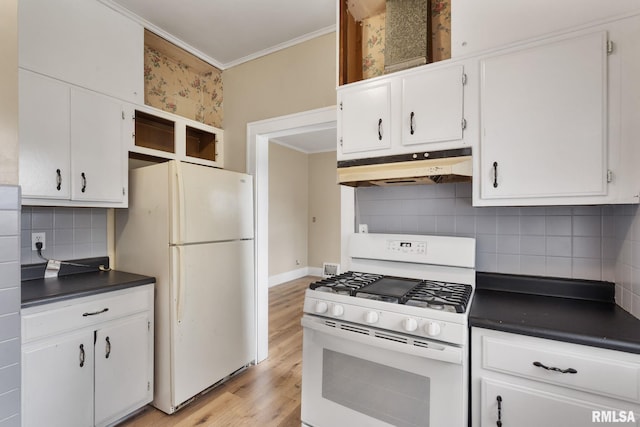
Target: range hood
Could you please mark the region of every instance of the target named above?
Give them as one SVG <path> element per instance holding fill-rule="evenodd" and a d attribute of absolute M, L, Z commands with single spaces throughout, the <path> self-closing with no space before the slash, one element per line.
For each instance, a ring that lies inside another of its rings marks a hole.
<path fill-rule="evenodd" d="M 337 171 L 339 184 L 355 187 L 368 186 L 383 186 L 444 183 L 463 182 L 470 182 L 472 174 L 472 165 L 471 148 L 414 153 L 399 155 L 352 160 L 339 161 Z"/>

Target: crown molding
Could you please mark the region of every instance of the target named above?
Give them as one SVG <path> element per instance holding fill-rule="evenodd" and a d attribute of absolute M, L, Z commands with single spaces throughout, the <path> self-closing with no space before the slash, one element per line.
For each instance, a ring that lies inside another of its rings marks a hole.
<path fill-rule="evenodd" d="M 221 62 L 179 39 L 152 23 L 118 4 L 113 0 L 98 0 L 99 2 L 143 26 L 143 27 L 211 65 L 221 70 L 224 70 L 287 48 L 321 36 L 336 31 L 336 25 L 332 25 L 285 42 L 269 48 L 259 51 L 238 59 L 225 63 Z"/>

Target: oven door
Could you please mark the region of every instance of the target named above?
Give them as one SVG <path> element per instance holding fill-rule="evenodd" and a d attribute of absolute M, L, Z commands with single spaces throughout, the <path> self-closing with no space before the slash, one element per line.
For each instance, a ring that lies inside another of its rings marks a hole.
<path fill-rule="evenodd" d="M 444 427 L 462 427 L 467 425 L 467 395 L 465 385 L 468 377 L 467 351 L 461 348 L 354 324 L 341 322 L 305 314 L 302 319 L 303 331 L 303 365 L 301 418 L 303 425 L 316 427 L 355 426 Z"/>

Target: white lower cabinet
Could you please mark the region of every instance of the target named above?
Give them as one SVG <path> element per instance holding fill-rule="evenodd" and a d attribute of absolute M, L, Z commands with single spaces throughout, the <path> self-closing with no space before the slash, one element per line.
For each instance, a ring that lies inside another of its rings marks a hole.
<path fill-rule="evenodd" d="M 101 426 L 110 424 L 150 402 L 153 396 L 153 284 L 29 308 L 22 310 L 23 337 L 22 354 L 22 404 L 23 426 Z"/>
<path fill-rule="evenodd" d="M 94 364 L 93 331 L 87 331 L 79 333 L 74 332 L 22 346 L 22 389 L 23 426 L 57 425 L 62 426 L 93 426 L 93 382 Z"/>
<path fill-rule="evenodd" d="M 622 422 L 626 425 L 640 426 L 640 355 L 605 349 L 479 328 L 472 328 L 472 357 L 471 378 L 472 426 L 483 427 L 500 425 L 506 427 L 581 427 L 606 420 L 610 422 Z"/>

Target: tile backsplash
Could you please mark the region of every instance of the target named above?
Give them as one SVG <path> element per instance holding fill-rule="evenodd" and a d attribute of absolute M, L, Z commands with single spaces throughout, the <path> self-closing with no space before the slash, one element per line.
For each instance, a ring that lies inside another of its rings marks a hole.
<path fill-rule="evenodd" d="M 640 318 L 640 210 L 637 205 L 616 206 L 615 224 L 616 244 L 614 248 L 617 252 L 615 266 L 616 298 L 616 302 L 626 310 L 634 315 L 635 317 Z"/>
<path fill-rule="evenodd" d="M 358 188 L 356 192 L 356 222 L 368 224 L 369 232 L 412 234 L 430 234 L 475 237 L 477 248 L 477 271 L 562 277 L 614 281 L 616 258 L 616 242 L 614 211 L 613 206 L 519 207 L 473 207 L 471 203 L 471 183 L 461 183 L 381 188 L 377 187 Z"/>
<path fill-rule="evenodd" d="M 0 185 L 0 426 L 19 426 L 21 422 L 20 408 L 21 382 L 21 339 L 20 307 L 21 299 L 19 251 L 20 219 L 20 188 L 12 185 Z"/>
<path fill-rule="evenodd" d="M 107 240 L 107 209 L 101 208 L 31 207 L 23 206 L 21 216 L 21 264 L 26 264 L 43 262 L 38 256 L 36 251 L 31 251 L 31 232 L 45 232 L 45 249 L 43 253 L 43 257 L 61 260 L 77 259 L 100 256 L 106 256 L 108 251 Z"/>
<path fill-rule="evenodd" d="M 477 271 L 562 277 L 610 281 L 616 284 L 616 303 L 640 319 L 640 210 L 638 205 L 558 206 L 536 207 L 473 207 L 471 203 L 471 183 L 395 187 L 365 187 L 356 189 L 356 223 L 367 223 L 369 232 L 411 234 L 431 234 L 476 237 Z"/>

